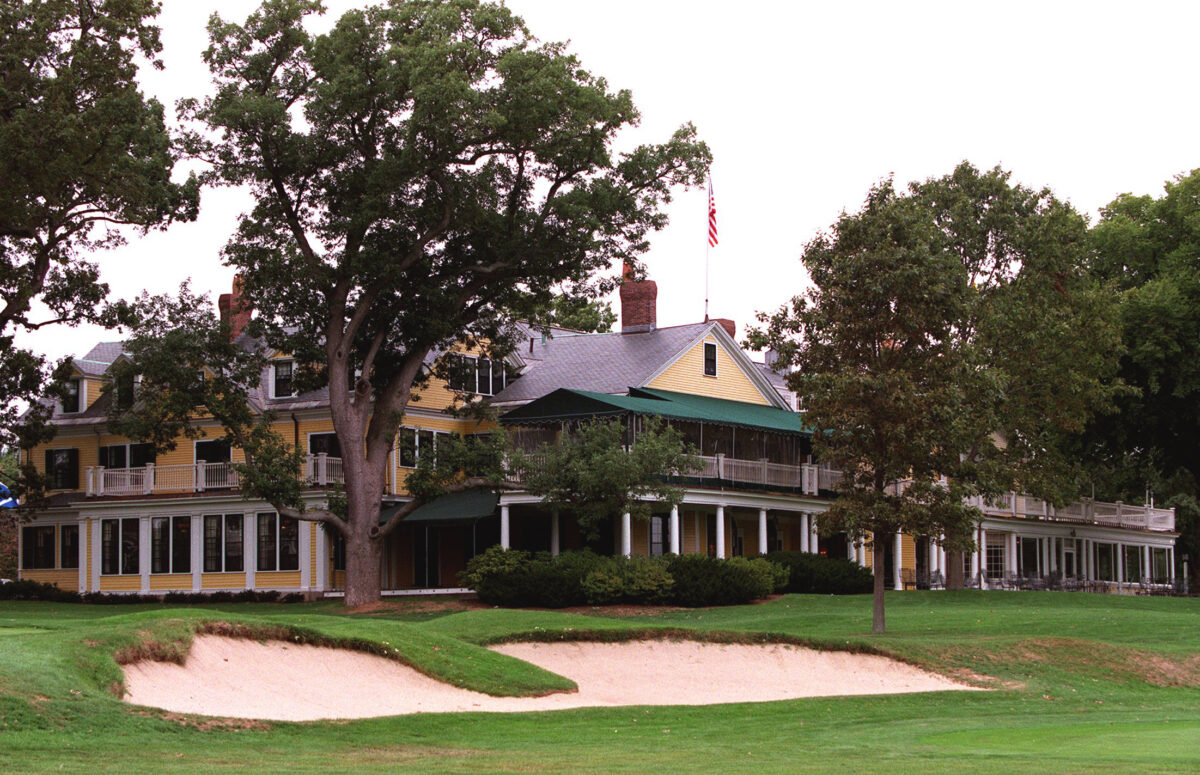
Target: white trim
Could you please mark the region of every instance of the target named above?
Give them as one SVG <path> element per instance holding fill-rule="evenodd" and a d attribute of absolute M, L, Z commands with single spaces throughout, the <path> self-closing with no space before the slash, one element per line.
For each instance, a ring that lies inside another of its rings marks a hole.
<path fill-rule="evenodd" d="M 294 382 L 296 373 L 295 360 L 291 358 L 270 359 L 268 374 L 268 397 L 273 400 L 281 399 L 294 398 L 299 394 L 296 392 Z M 292 392 L 285 395 L 277 395 L 275 391 L 276 377 L 276 366 L 285 363 L 290 364 L 292 371 Z"/>
<path fill-rule="evenodd" d="M 719 359 L 720 345 L 716 342 L 708 342 L 707 339 L 701 343 L 703 348 L 701 362 L 701 376 L 705 377 L 714 378 L 719 377 L 720 370 L 718 365 Z M 706 368 L 708 359 L 707 348 L 711 345 L 714 351 L 713 360 L 713 373 L 709 375 Z"/>

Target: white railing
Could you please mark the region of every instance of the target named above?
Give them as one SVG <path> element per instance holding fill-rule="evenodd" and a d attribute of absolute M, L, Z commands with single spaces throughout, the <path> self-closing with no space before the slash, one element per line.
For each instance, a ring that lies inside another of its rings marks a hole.
<path fill-rule="evenodd" d="M 190 465 L 159 466 L 151 463 L 143 467 L 112 469 L 99 466 L 85 468 L 85 495 L 90 496 L 125 496 L 235 489 L 241 485 L 236 469 L 228 462 L 198 462 Z M 305 484 L 316 486 L 344 483 L 344 471 L 342 459 L 322 455 L 306 455 L 303 468 Z"/>

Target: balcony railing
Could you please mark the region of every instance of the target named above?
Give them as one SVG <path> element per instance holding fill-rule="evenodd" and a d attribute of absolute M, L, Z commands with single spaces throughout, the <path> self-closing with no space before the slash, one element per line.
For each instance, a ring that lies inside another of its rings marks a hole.
<path fill-rule="evenodd" d="M 240 484 L 237 472 L 229 462 L 200 462 L 189 465 L 159 466 L 152 464 L 134 468 L 122 468 L 88 467 L 85 471 L 85 495 L 90 497 L 107 496 L 131 496 L 164 493 L 187 493 L 234 489 L 238 488 Z M 344 483 L 342 459 L 319 454 L 306 456 L 303 467 L 304 483 L 313 487 Z"/>
<path fill-rule="evenodd" d="M 1163 532 L 1172 532 L 1175 528 L 1175 509 L 1162 509 L 1147 505 L 1131 505 L 1120 502 L 1110 503 L 1086 498 L 1062 508 L 1057 508 L 1045 501 L 1028 495 L 1009 493 L 996 500 L 989 501 L 976 497 L 970 502 L 988 515 L 1042 519 L 1047 521 L 1068 522 Z"/>

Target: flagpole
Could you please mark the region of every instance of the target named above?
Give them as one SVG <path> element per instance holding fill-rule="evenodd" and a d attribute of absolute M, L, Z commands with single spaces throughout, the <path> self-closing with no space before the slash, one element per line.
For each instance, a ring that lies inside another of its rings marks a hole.
<path fill-rule="evenodd" d="M 705 273 L 705 290 L 704 321 L 706 324 L 709 320 L 710 264 L 711 242 L 711 236 L 709 231 L 712 214 L 712 193 L 711 172 L 708 173 L 708 195 L 706 203 L 706 225 L 705 238 L 706 250 Z"/>

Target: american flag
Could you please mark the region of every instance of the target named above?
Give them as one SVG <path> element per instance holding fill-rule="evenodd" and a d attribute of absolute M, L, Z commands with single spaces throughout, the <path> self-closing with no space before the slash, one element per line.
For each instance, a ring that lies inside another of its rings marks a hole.
<path fill-rule="evenodd" d="M 714 247 L 718 245 L 718 238 L 715 201 L 712 188 L 711 177 L 708 181 L 708 193 L 709 197 L 708 214 L 708 242 L 709 246 Z"/>

